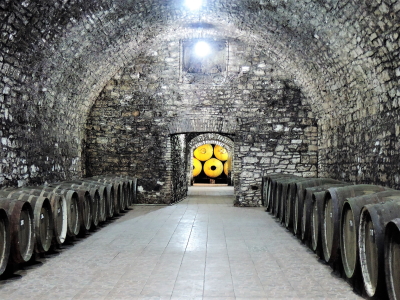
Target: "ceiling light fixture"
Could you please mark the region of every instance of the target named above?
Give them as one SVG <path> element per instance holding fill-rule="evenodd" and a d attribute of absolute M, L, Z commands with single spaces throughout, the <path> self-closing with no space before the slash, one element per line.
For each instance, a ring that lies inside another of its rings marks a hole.
<path fill-rule="evenodd" d="M 185 6 L 191 10 L 197 10 L 201 8 L 202 4 L 202 0 L 185 0 Z"/>
<path fill-rule="evenodd" d="M 211 48 L 209 44 L 207 42 L 203 41 L 196 42 L 194 50 L 196 55 L 200 57 L 204 57 L 210 54 L 211 52 Z"/>

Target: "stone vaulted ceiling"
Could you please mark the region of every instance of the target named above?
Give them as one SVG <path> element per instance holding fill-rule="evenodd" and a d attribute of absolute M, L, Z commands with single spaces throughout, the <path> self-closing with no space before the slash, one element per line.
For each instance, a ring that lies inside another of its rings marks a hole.
<path fill-rule="evenodd" d="M 159 43 L 195 37 L 211 37 L 237 40 L 263 52 L 287 73 L 301 89 L 315 116 L 319 119 L 338 119 L 342 122 L 352 121 L 399 106 L 400 59 L 399 54 L 400 0 L 356 0 L 350 1 L 328 0 L 207 0 L 200 11 L 192 12 L 184 8 L 182 0 L 99 0 L 95 1 L 79 0 L 2 0 L 0 4 L 0 64 L 1 76 L 0 85 L 3 122 L 2 142 L 5 150 L 15 148 L 13 137 L 20 127 L 25 134 L 17 140 L 46 138 L 58 141 L 52 150 L 36 149 L 45 153 L 55 150 L 67 156 L 73 156 L 80 151 L 86 121 L 95 100 L 106 84 L 115 74 L 142 52 L 158 49 Z M 63 136 L 73 136 L 75 141 L 68 141 L 69 147 L 63 147 Z"/>

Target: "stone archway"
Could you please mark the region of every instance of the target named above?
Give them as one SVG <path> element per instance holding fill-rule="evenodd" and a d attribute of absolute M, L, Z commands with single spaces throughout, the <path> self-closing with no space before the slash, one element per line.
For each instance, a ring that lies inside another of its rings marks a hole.
<path fill-rule="evenodd" d="M 233 184 L 234 149 L 234 141 L 230 138 L 226 136 L 222 135 L 218 133 L 203 133 L 205 134 L 200 134 L 188 142 L 187 162 L 190 162 L 192 158 L 192 154 L 195 149 L 200 146 L 204 144 L 213 144 L 221 146 L 225 148 L 228 152 L 232 158 L 232 172 L 228 176 L 228 184 L 231 185 Z M 192 180 L 192 165 L 188 163 L 187 176 L 189 182 L 193 181 Z"/>

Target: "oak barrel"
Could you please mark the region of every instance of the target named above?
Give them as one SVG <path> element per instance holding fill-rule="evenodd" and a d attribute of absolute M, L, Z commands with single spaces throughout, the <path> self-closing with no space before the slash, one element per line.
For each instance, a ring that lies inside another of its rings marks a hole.
<path fill-rule="evenodd" d="M 290 184 L 299 180 L 303 179 L 299 177 L 287 177 L 285 178 L 279 179 L 276 183 L 276 190 L 273 199 L 273 211 L 275 216 L 279 219 L 281 223 L 283 223 L 285 219 L 286 202 L 288 195 L 288 188 Z"/>
<path fill-rule="evenodd" d="M 390 196 L 384 199 L 388 201 L 377 204 L 369 204 L 364 206 L 360 214 L 359 235 L 359 252 L 361 271 L 364 281 L 364 287 L 369 297 L 383 297 L 386 291 L 384 261 L 384 233 L 386 224 L 392 220 L 400 216 L 400 196 Z"/>
<path fill-rule="evenodd" d="M 79 222 L 80 225 L 79 230 L 79 235 L 85 235 L 91 229 L 92 225 L 92 205 L 93 203 L 90 191 L 87 187 L 78 187 L 80 186 L 74 187 L 69 186 L 66 184 L 56 184 L 52 185 L 48 185 L 48 187 L 56 191 L 60 191 L 67 190 L 74 191 L 78 196 L 79 202 L 78 200 Z"/>
<path fill-rule="evenodd" d="M 80 202 L 79 196 L 74 190 L 66 188 L 57 188 L 45 186 L 36 187 L 36 188 L 32 187 L 30 188 L 35 189 L 41 192 L 53 193 L 61 195 L 65 199 L 66 203 L 67 223 L 67 235 L 71 237 L 75 236 L 79 233 L 80 227 L 80 206 L 79 202 Z"/>
<path fill-rule="evenodd" d="M 104 222 L 107 217 L 107 206 L 109 201 L 108 196 L 106 185 L 98 182 L 91 182 L 84 179 L 72 181 L 66 181 L 62 183 L 69 184 L 72 186 L 81 186 L 90 188 L 91 195 L 93 204 L 92 205 L 93 213 L 92 211 L 92 221 L 94 226 L 97 226 L 99 222 Z M 93 214 L 97 210 L 97 216 Z"/>
<path fill-rule="evenodd" d="M 107 196 L 105 199 L 106 199 L 105 208 L 105 217 L 107 218 L 111 218 L 114 216 L 115 210 L 115 192 L 114 187 L 112 183 L 102 182 L 99 181 L 90 177 L 81 179 L 84 182 L 96 184 L 101 185 L 105 187 Z"/>
<path fill-rule="evenodd" d="M 30 187 L 24 187 L 18 189 L 20 193 L 24 193 L 49 198 L 53 214 L 53 225 L 54 231 L 53 236 L 55 243 L 60 244 L 64 243 L 67 233 L 68 227 L 68 223 L 67 202 L 64 196 L 53 192 L 49 192 Z M 13 189 L 5 189 L 10 191 Z"/>
<path fill-rule="evenodd" d="M 314 192 L 312 195 L 312 201 L 311 208 L 312 208 L 310 220 L 311 236 L 311 246 L 312 250 L 316 252 L 319 257 L 323 258 L 322 243 L 322 238 L 321 234 L 322 230 L 323 214 L 323 207 L 326 190 L 319 192 Z"/>
<path fill-rule="evenodd" d="M 387 201 L 387 196 L 400 195 L 400 191 L 394 190 L 388 190 L 372 194 L 349 198 L 344 202 L 341 213 L 340 228 L 340 247 L 343 266 L 346 277 L 351 278 L 355 275 L 355 271 L 359 268 L 358 243 L 358 236 L 360 217 L 361 211 L 364 205 L 378 203 L 385 201 Z"/>
<path fill-rule="evenodd" d="M 375 193 L 387 189 L 382 186 L 362 184 L 360 185 L 356 185 L 341 187 L 329 188 L 324 197 L 322 230 L 321 234 L 322 240 L 323 255 L 326 262 L 334 262 L 341 258 L 340 251 L 340 219 L 342 206 L 346 198 Z"/>
<path fill-rule="evenodd" d="M 297 178 L 299 179 L 293 181 L 289 183 L 287 189 L 288 189 L 285 204 L 284 210 L 285 212 L 285 225 L 287 229 L 293 230 L 294 207 L 294 203 L 297 192 L 297 183 L 310 180 L 310 178 Z"/>
<path fill-rule="evenodd" d="M 40 253 L 47 252 L 50 248 L 52 242 L 54 227 L 53 214 L 51 205 L 50 200 L 46 197 L 33 195 L 25 193 L 20 189 L 16 189 L 12 191 L 6 191 L 4 190 L 0 191 L 1 196 L 9 199 L 22 200 L 27 201 L 31 204 L 33 211 L 34 226 L 35 238 L 36 252 Z"/>
<path fill-rule="evenodd" d="M 265 176 L 267 177 L 266 199 L 266 203 L 265 204 L 267 211 L 271 211 L 272 203 L 272 198 L 274 197 L 276 185 L 275 184 L 276 180 L 281 179 L 288 178 L 292 178 L 296 177 L 298 178 L 299 177 L 291 174 L 284 174 L 278 173 L 280 174 L 273 174 Z"/>
<path fill-rule="evenodd" d="M 10 249 L 11 241 L 9 217 L 7 212 L 4 208 L 0 208 L 0 274 L 1 276 L 4 272 L 6 268 L 8 261 L 10 253 Z"/>
<path fill-rule="evenodd" d="M 308 180 L 300 181 L 294 183 L 295 187 L 295 194 L 293 206 L 293 233 L 298 236 L 301 232 L 301 221 L 303 216 L 304 194 L 304 188 L 311 187 L 320 186 L 324 184 L 340 184 L 343 182 L 329 178 L 309 178 Z"/>
<path fill-rule="evenodd" d="M 390 299 L 399 300 L 400 298 L 400 217 L 392 220 L 387 224 L 385 228 L 384 251 L 384 261 L 385 266 L 386 282 L 387 292 Z"/>
<path fill-rule="evenodd" d="M 112 184 L 114 189 L 114 215 L 118 215 L 119 213 L 123 211 L 123 206 L 122 208 L 123 202 L 123 197 L 125 193 L 123 191 L 123 187 L 119 181 L 110 180 L 110 179 L 105 177 L 99 176 L 94 176 L 96 177 L 91 177 L 87 178 L 87 179 L 108 184 Z"/>
<path fill-rule="evenodd" d="M 314 187 L 308 187 L 304 189 L 304 193 L 303 198 L 304 198 L 303 205 L 301 223 L 301 240 L 307 242 L 312 249 L 312 242 L 311 238 L 312 230 L 312 213 L 314 208 L 313 204 L 316 199 L 314 196 L 315 193 L 324 192 L 320 195 L 324 195 L 328 188 L 335 187 L 345 186 L 350 184 L 346 183 L 336 184 L 329 183 L 318 186 Z"/>
<path fill-rule="evenodd" d="M 75 190 L 79 194 L 81 190 L 81 193 L 89 193 L 90 207 L 89 206 L 90 211 L 88 211 L 89 216 L 91 224 L 89 228 L 95 228 L 99 225 L 100 215 L 101 203 L 100 205 L 101 198 L 99 193 L 98 186 L 87 184 L 85 185 L 80 182 L 76 183 L 68 182 L 61 182 L 56 184 L 57 185 Z M 88 230 L 90 229 L 85 229 Z"/>
<path fill-rule="evenodd" d="M 6 198 L 0 198 L 0 208 L 4 209 L 9 214 L 10 234 L 11 247 L 10 250 L 10 257 L 14 263 L 24 263 L 30 260 L 32 256 L 35 242 L 33 210 L 31 204 L 24 200 L 18 200 Z"/>

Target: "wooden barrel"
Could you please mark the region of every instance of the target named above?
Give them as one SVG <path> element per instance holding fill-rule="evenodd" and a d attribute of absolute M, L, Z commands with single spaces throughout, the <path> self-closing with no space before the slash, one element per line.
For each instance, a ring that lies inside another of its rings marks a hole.
<path fill-rule="evenodd" d="M 344 270 L 347 278 L 351 278 L 355 275 L 356 271 L 359 267 L 358 244 L 358 236 L 360 217 L 361 211 L 364 205 L 370 204 L 374 204 L 390 200 L 388 197 L 400 195 L 400 191 L 394 190 L 389 190 L 381 192 L 349 198 L 344 202 L 341 213 L 340 226 L 340 250 Z"/>
<path fill-rule="evenodd" d="M 71 181 L 66 181 L 62 184 L 67 184 L 73 187 L 75 186 L 81 187 L 85 187 L 90 189 L 92 200 L 92 209 L 93 209 L 92 216 L 93 214 L 92 221 L 94 226 L 97 226 L 99 222 L 105 221 L 107 217 L 107 211 L 108 195 L 106 187 L 103 183 L 86 181 L 83 178 L 79 180 Z M 97 218 L 93 213 L 93 212 L 97 211 Z"/>
<path fill-rule="evenodd" d="M 80 199 L 78 194 L 73 190 L 69 188 L 53 187 L 45 186 L 41 186 L 39 187 L 31 187 L 32 189 L 36 189 L 42 192 L 56 193 L 64 197 L 66 201 L 67 207 L 67 236 L 73 237 L 79 234 L 80 226 Z"/>
<path fill-rule="evenodd" d="M 294 208 L 294 203 L 297 192 L 297 187 L 299 182 L 305 182 L 310 180 L 310 178 L 299 178 L 289 183 L 287 189 L 288 189 L 285 204 L 285 209 L 284 207 L 285 213 L 285 226 L 290 230 L 294 229 L 293 228 Z"/>
<path fill-rule="evenodd" d="M 295 194 L 293 206 L 293 232 L 296 236 L 301 234 L 301 224 L 303 215 L 304 197 L 304 191 L 307 187 L 311 187 L 320 186 L 324 184 L 340 184 L 343 182 L 329 178 L 309 178 L 308 180 L 300 181 L 294 183 L 295 187 L 294 186 Z"/>
<path fill-rule="evenodd" d="M 131 192 L 132 192 L 131 185 L 131 180 L 125 177 L 121 177 L 117 177 L 122 180 L 123 188 L 124 189 L 125 189 L 124 209 L 124 210 L 128 210 L 131 205 L 132 205 L 132 202 L 131 197 L 132 199 Z"/>
<path fill-rule="evenodd" d="M 121 186 L 120 197 L 120 211 L 122 212 L 128 209 L 130 205 L 129 203 L 130 191 L 129 193 L 130 187 L 129 180 L 118 175 L 103 175 L 105 176 L 100 176 L 98 177 L 106 179 L 112 182 L 119 182 Z"/>
<path fill-rule="evenodd" d="M 388 295 L 390 299 L 400 299 L 400 218 L 389 221 L 385 228 L 384 251 L 384 259 L 386 279 L 386 283 Z"/>
<path fill-rule="evenodd" d="M 341 210 L 344 202 L 347 198 L 380 192 L 386 189 L 385 187 L 374 185 L 361 184 L 363 185 L 355 185 L 342 187 L 330 188 L 326 193 L 324 198 L 323 213 L 322 231 L 321 233 L 324 258 L 326 262 L 334 262 L 341 258 L 340 251 L 340 222 Z"/>
<path fill-rule="evenodd" d="M 275 214 L 278 209 L 276 206 L 278 201 L 277 202 L 277 197 L 280 197 L 281 185 L 282 182 L 287 182 L 285 181 L 290 180 L 291 177 L 285 176 L 286 177 L 281 177 L 273 179 L 271 181 L 269 196 L 268 200 L 270 204 L 269 205 L 269 211 L 272 215 L 276 215 Z"/>
<path fill-rule="evenodd" d="M 105 217 L 107 218 L 111 218 L 114 216 L 115 210 L 115 194 L 114 187 L 112 183 L 102 182 L 92 178 L 82 178 L 84 179 L 79 179 L 83 182 L 91 183 L 100 185 L 105 187 L 107 196 L 106 195 L 105 202 Z"/>
<path fill-rule="evenodd" d="M 88 190 L 90 194 L 91 198 L 91 210 L 92 228 L 96 228 L 100 221 L 105 221 L 105 203 L 107 195 L 105 188 L 103 185 L 82 181 L 76 180 L 78 181 L 69 181 L 58 183 L 61 185 L 66 185 L 64 186 L 69 187 Z"/>
<path fill-rule="evenodd" d="M 324 192 L 320 195 L 324 195 L 328 188 L 335 187 L 339 187 L 349 185 L 351 185 L 347 183 L 335 184 L 327 183 L 329 184 L 323 184 L 319 186 L 313 187 L 308 187 L 304 189 L 303 202 L 302 216 L 301 221 L 301 237 L 300 235 L 301 240 L 308 244 L 314 251 L 316 250 L 312 248 L 311 234 L 312 232 L 312 215 L 313 209 L 318 209 L 313 207 L 314 201 L 319 198 L 314 197 L 314 193 Z"/>
<path fill-rule="evenodd" d="M 133 204 L 137 203 L 137 178 L 129 176 L 121 175 L 120 177 L 126 180 L 130 183 L 130 199 L 129 206 Z"/>
<path fill-rule="evenodd" d="M 123 178 L 119 176 L 118 176 L 114 179 L 117 180 L 122 184 L 123 198 L 121 204 L 122 210 L 124 211 L 128 210 L 131 204 L 131 182 L 127 178 Z"/>
<path fill-rule="evenodd" d="M 385 199 L 389 201 L 377 204 L 369 204 L 364 206 L 360 214 L 359 235 L 359 254 L 361 267 L 361 271 L 364 281 L 364 286 L 367 294 L 371 297 L 376 297 L 383 298 L 386 291 L 385 280 L 384 257 L 384 241 L 385 225 L 392 220 L 400 216 L 400 196 L 390 196 Z"/>
<path fill-rule="evenodd" d="M 267 211 L 271 211 L 272 204 L 272 198 L 274 197 L 276 185 L 275 184 L 276 180 L 283 178 L 297 177 L 297 176 L 290 174 L 284 174 L 278 173 L 280 174 L 275 174 L 267 175 L 266 192 L 265 198 L 266 204 L 265 202 L 266 209 Z"/>
<path fill-rule="evenodd" d="M 10 253 L 11 238 L 10 229 L 9 217 L 7 212 L 4 208 L 0 208 L 0 274 L 1 276 L 4 272 L 6 268 L 8 261 Z"/>
<path fill-rule="evenodd" d="M 56 190 L 61 190 L 68 189 L 73 191 L 77 193 L 79 199 L 78 203 L 79 217 L 79 225 L 80 223 L 79 235 L 86 235 L 92 226 L 92 220 L 93 216 L 92 211 L 92 204 L 94 203 L 91 196 L 90 189 L 86 187 L 80 186 L 76 186 L 72 187 L 67 184 L 53 184 L 47 186 Z"/>
<path fill-rule="evenodd" d="M 104 176 L 93 176 L 95 177 L 91 177 L 87 178 L 87 179 L 96 181 L 108 184 L 112 184 L 114 189 L 114 215 L 119 215 L 124 209 L 123 210 L 123 205 L 124 199 L 123 198 L 125 194 L 123 191 L 123 187 L 120 182 L 120 181 L 113 180 Z"/>
<path fill-rule="evenodd" d="M 33 253 L 35 243 L 33 210 L 31 204 L 24 200 L 17 200 L 5 198 L 0 198 L 0 208 L 4 209 L 9 215 L 11 249 L 10 250 L 10 257 L 15 264 L 28 262 L 31 258 Z"/>
<path fill-rule="evenodd" d="M 50 201 L 51 207 L 53 214 L 53 226 L 54 230 L 53 235 L 55 243 L 60 244 L 64 243 L 67 233 L 68 225 L 67 202 L 64 196 L 52 192 L 48 192 L 34 188 L 24 187 L 17 190 L 22 193 L 44 197 L 48 198 Z M 15 189 L 6 189 L 7 191 L 16 190 Z"/>
<path fill-rule="evenodd" d="M 0 191 L 1 196 L 5 198 L 17 200 L 23 200 L 28 202 L 31 204 L 33 211 L 34 226 L 35 238 L 36 252 L 41 253 L 47 252 L 50 248 L 52 241 L 53 237 L 54 225 L 52 208 L 50 202 L 50 200 L 46 197 L 33 195 L 25 193 L 24 194 L 22 190 L 16 189 L 13 191 Z"/>
<path fill-rule="evenodd" d="M 310 220 L 311 236 L 311 247 L 313 251 L 315 251 L 318 256 L 322 258 L 323 257 L 322 244 L 322 238 L 321 234 L 322 230 L 323 214 L 323 207 L 326 190 L 319 192 L 314 192 L 312 195 L 312 201 L 311 208 L 312 208 Z"/>
<path fill-rule="evenodd" d="M 298 177 L 286 177 L 276 181 L 276 188 L 275 193 L 274 193 L 272 198 L 273 206 L 273 212 L 276 217 L 278 217 L 282 223 L 285 219 L 286 200 L 288 196 L 288 188 L 291 183 L 302 179 Z"/>
<path fill-rule="evenodd" d="M 262 178 L 261 191 L 261 200 L 262 206 L 266 207 L 267 205 L 267 190 L 268 192 L 267 184 L 268 178 L 267 176 L 263 176 Z"/>

